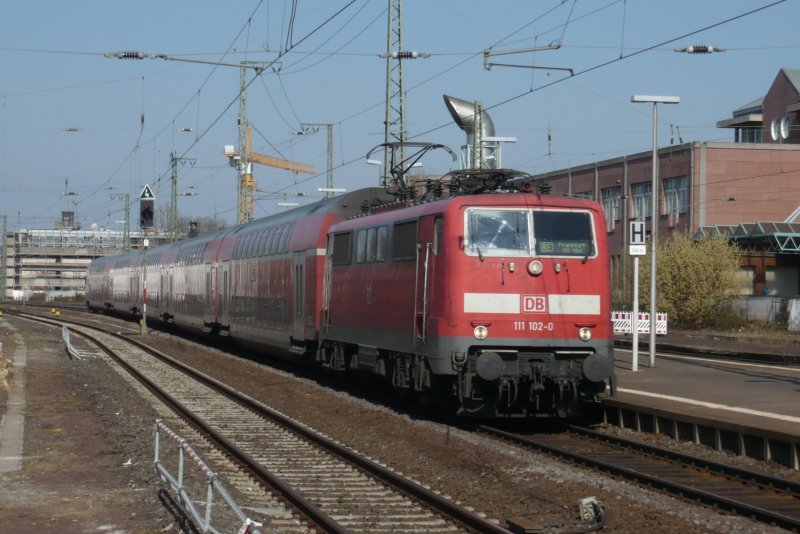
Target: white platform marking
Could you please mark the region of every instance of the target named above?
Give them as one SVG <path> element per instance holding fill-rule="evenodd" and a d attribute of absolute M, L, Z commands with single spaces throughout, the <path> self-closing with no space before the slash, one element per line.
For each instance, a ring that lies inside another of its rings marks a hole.
<path fill-rule="evenodd" d="M 671 401 L 714 409 L 727 411 L 744 414 L 753 415 L 761 417 L 795 423 L 800 423 L 800 417 L 784 415 L 738 407 L 672 396 L 623 388 L 617 388 L 618 392 L 626 393 L 636 395 L 667 400 Z"/>

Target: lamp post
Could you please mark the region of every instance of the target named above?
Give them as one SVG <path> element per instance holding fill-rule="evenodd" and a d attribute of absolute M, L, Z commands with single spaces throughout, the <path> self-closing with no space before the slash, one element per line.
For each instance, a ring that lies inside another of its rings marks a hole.
<path fill-rule="evenodd" d="M 656 343 L 656 288 L 657 260 L 656 252 L 659 217 L 658 188 L 657 127 L 657 104 L 680 104 L 680 97 L 673 96 L 633 95 L 630 101 L 634 103 L 652 103 L 652 156 L 651 209 L 651 229 L 650 312 L 649 362 L 651 368 L 655 366 Z M 632 318 L 632 325 L 635 325 L 638 318 Z"/>
<path fill-rule="evenodd" d="M 147 252 L 149 245 L 149 241 L 147 237 L 146 229 L 144 230 L 143 249 L 143 303 L 142 320 L 140 330 L 140 335 L 148 335 L 147 320 Z"/>

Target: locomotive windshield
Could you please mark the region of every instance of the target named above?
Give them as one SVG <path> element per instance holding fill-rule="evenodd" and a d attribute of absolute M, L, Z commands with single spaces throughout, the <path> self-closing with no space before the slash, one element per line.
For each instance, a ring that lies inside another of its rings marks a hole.
<path fill-rule="evenodd" d="M 579 211 L 498 209 L 473 208 L 466 211 L 465 250 L 469 255 L 518 257 L 535 256 L 578 257 L 592 257 L 595 253 L 595 249 L 591 217 L 588 212 Z"/>

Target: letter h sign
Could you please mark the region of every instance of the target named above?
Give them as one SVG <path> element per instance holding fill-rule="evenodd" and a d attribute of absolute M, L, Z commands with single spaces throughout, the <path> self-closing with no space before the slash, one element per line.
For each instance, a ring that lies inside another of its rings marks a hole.
<path fill-rule="evenodd" d="M 645 221 L 630 221 L 629 244 L 629 254 L 633 256 L 646 255 Z"/>

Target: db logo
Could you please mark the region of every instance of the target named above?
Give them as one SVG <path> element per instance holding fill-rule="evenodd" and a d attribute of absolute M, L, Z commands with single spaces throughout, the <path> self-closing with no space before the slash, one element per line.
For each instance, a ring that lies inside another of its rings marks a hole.
<path fill-rule="evenodd" d="M 544 313 L 547 311 L 546 300 L 546 296 L 540 295 L 522 295 L 522 309 L 523 313 Z"/>

